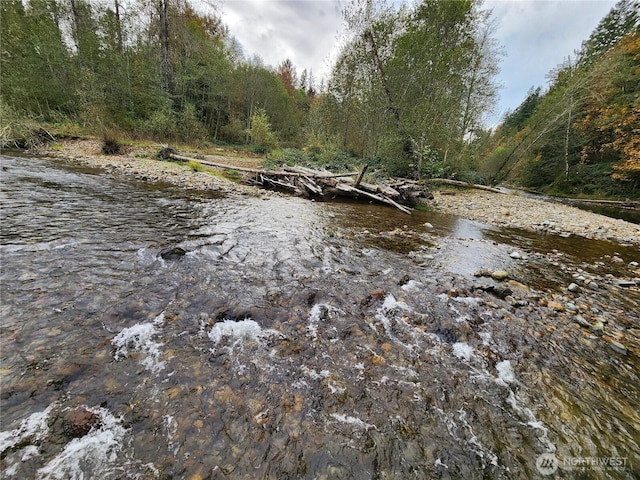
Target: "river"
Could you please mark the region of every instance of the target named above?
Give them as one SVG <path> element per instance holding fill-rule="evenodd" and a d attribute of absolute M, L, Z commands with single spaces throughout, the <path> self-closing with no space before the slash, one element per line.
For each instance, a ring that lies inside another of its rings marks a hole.
<path fill-rule="evenodd" d="M 1 395 L 0 470 L 3 478 L 26 479 L 387 479 L 640 478 L 640 293 L 629 281 L 638 275 L 639 249 L 607 242 L 500 229 L 431 211 L 415 211 L 411 217 L 391 208 L 363 203 L 314 202 L 276 196 L 224 196 L 186 191 L 41 158 L 1 156 Z M 506 270 L 512 280 L 499 283 L 480 271 Z M 179 246 L 186 254 L 163 257 L 160 252 Z M 580 288 L 574 294 L 566 291 L 572 282 Z"/>

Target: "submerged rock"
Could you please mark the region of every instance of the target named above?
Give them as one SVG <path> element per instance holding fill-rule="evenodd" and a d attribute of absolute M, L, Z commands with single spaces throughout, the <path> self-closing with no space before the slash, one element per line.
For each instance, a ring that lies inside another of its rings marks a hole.
<path fill-rule="evenodd" d="M 96 413 L 89 410 L 83 407 L 79 407 L 72 410 L 65 415 L 63 422 L 64 433 L 70 438 L 78 438 L 87 435 L 94 427 L 98 427 L 100 422 L 100 416 Z"/>
<path fill-rule="evenodd" d="M 187 254 L 186 250 L 180 247 L 168 247 L 160 251 L 159 256 L 165 260 L 174 260 L 182 257 Z"/>

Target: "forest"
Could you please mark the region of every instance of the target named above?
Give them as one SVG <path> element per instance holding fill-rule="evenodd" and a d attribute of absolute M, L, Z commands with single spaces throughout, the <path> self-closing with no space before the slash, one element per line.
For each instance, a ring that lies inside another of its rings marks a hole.
<path fill-rule="evenodd" d="M 153 141 L 163 143 L 181 143 L 202 147 L 217 145 L 241 146 L 266 156 L 268 162 L 333 165 L 368 164 L 390 175 L 415 178 L 443 177 L 485 184 L 507 183 L 559 195 L 611 198 L 640 198 L 640 1 L 620 0 L 576 52 L 568 52 L 565 62 L 549 73 L 547 87 L 533 86 L 520 106 L 506 114 L 501 124 L 491 129 L 484 121 L 500 92 L 496 80 L 503 48 L 495 40 L 495 20 L 480 0 L 424 0 L 400 5 L 384 0 L 352 0 L 343 10 L 346 32 L 329 78 L 317 83 L 311 71 L 298 69 L 287 57 L 274 69 L 257 57 L 246 58 L 218 11 L 191 0 L 3 0 L 0 4 L 0 144 L 26 147 L 48 137 L 95 135 L 109 142 Z"/>

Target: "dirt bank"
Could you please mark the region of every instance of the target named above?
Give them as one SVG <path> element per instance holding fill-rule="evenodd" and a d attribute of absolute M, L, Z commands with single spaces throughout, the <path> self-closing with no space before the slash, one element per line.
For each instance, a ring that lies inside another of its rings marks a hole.
<path fill-rule="evenodd" d="M 589 238 L 611 240 L 627 244 L 640 244 L 640 226 L 621 220 L 612 218 L 566 205 L 515 195 L 505 195 L 476 191 L 458 192 L 434 192 L 435 199 L 427 204 L 439 211 L 498 226 L 519 228 L 529 230 L 542 231 L 562 235 L 577 235 Z M 215 190 L 226 194 L 259 195 L 271 195 L 277 193 L 261 190 L 234 182 L 224 177 L 202 172 L 195 172 L 186 165 L 154 160 L 154 156 L 161 146 L 128 147 L 123 155 L 102 155 L 101 142 L 97 140 L 59 141 L 42 153 L 53 158 L 70 159 L 84 165 L 103 168 L 110 172 L 131 175 L 145 181 L 169 183 L 186 189 L 201 190 Z M 259 159 L 223 156 L 223 163 L 241 166 L 258 167 Z"/>

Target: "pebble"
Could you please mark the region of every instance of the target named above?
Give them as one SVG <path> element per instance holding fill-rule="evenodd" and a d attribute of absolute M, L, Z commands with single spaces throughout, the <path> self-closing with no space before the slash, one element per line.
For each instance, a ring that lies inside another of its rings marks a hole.
<path fill-rule="evenodd" d="M 522 258 L 519 252 L 514 251 L 509 254 L 510 257 L 514 259 L 520 259 Z"/>
<path fill-rule="evenodd" d="M 586 328 L 590 328 L 591 326 L 591 324 L 580 315 L 576 315 L 573 319 L 575 323 L 579 324 L 581 326 Z"/>
<path fill-rule="evenodd" d="M 580 293 L 581 291 L 580 287 L 575 283 L 572 283 L 567 287 L 570 292 L 575 293 Z"/>
<path fill-rule="evenodd" d="M 622 344 L 619 342 L 615 340 L 609 340 L 609 344 L 612 349 L 618 353 L 622 354 L 623 355 L 627 355 L 628 351 L 626 347 Z"/>
<path fill-rule="evenodd" d="M 496 270 L 498 271 L 494 271 L 491 273 L 491 277 L 495 280 L 502 281 L 507 279 L 509 275 L 507 271 L 501 270 Z"/>
<path fill-rule="evenodd" d="M 565 308 L 561 303 L 553 301 L 549 301 L 547 305 L 547 307 L 557 312 L 562 312 L 566 309 Z"/>
<path fill-rule="evenodd" d="M 88 434 L 91 429 L 98 426 L 100 423 L 100 418 L 98 414 L 83 407 L 79 407 L 67 413 L 64 419 L 64 432 L 71 438 L 78 438 Z"/>
<path fill-rule="evenodd" d="M 571 303 L 566 303 L 565 306 L 566 310 L 574 313 L 578 311 L 578 309 L 575 304 Z"/>

